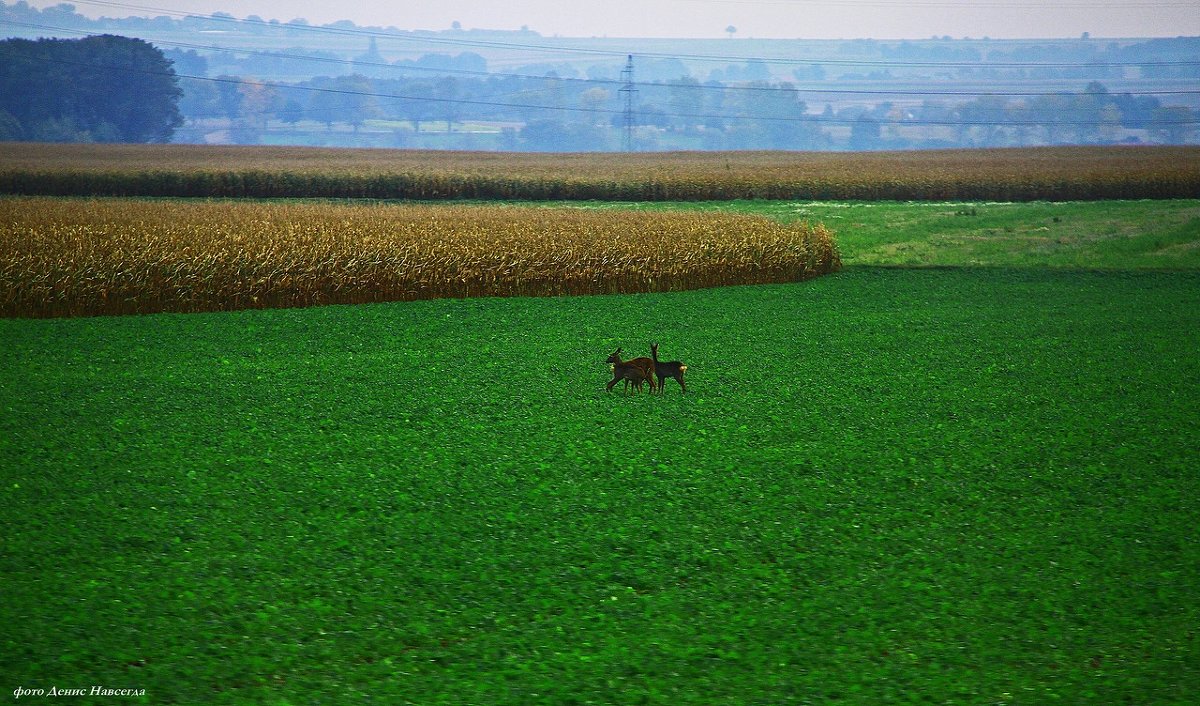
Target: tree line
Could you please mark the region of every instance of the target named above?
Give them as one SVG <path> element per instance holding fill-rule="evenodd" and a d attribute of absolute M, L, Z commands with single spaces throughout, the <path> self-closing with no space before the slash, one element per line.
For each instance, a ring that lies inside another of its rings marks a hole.
<path fill-rule="evenodd" d="M 470 122 L 510 125 L 490 146 L 496 149 L 544 151 L 621 150 L 625 119 L 631 118 L 640 149 L 661 149 L 683 144 L 692 149 L 861 150 L 1073 144 L 1111 144 L 1146 139 L 1155 143 L 1182 144 L 1194 138 L 1200 114 L 1184 106 L 1165 106 L 1158 97 L 1111 92 L 1096 80 L 1080 91 L 1063 91 L 1027 96 L 985 95 L 965 100 L 879 101 L 867 104 L 810 105 L 805 92 L 791 83 L 759 80 L 730 84 L 687 77 L 637 85 L 632 114 L 625 116 L 619 82 L 569 80 L 551 73 L 539 78 L 509 75 L 475 76 L 430 74 L 378 79 L 357 73 L 283 84 L 227 75 L 211 80 L 184 79 L 183 113 L 197 120 L 220 118 L 230 123 L 230 141 L 259 144 L 274 125 L 300 134 L 299 126 L 310 125 L 307 137 L 320 143 L 319 125 L 330 135 L 340 125 L 356 133 L 371 124 L 376 134 L 390 124 L 392 146 L 406 146 L 424 131 L 451 134 Z"/>
<path fill-rule="evenodd" d="M 184 119 L 178 104 L 183 94 L 169 60 L 156 48 L 142 40 L 110 35 L 73 40 L 52 39 L 0 41 L 0 139 L 52 142 L 169 142 Z"/>
<path fill-rule="evenodd" d="M 984 95 L 968 100 L 841 102 L 810 105 L 806 98 L 814 96 L 789 82 L 760 79 L 726 83 L 683 76 L 673 80 L 637 83 L 632 111 L 625 113 L 620 81 L 567 79 L 551 71 L 540 77 L 515 74 L 486 74 L 486 62 L 476 54 L 423 56 L 389 79 L 353 73 L 283 83 L 236 75 L 208 76 L 207 58 L 192 50 L 163 52 L 143 40 L 107 35 L 77 39 L 6 40 L 0 43 L 0 140 L 63 142 L 168 142 L 183 124 L 221 126 L 225 141 L 257 145 L 269 141 L 325 145 L 327 136 L 340 132 L 341 143 L 412 147 L 428 131 L 454 136 L 470 122 L 504 126 L 484 141 L 448 143 L 486 149 L 546 151 L 619 150 L 629 119 L 638 149 L 713 149 L 854 150 L 1054 144 L 1112 144 L 1136 139 L 1134 132 L 1160 143 L 1183 143 L 1194 139 L 1199 116 L 1190 107 L 1165 105 L 1155 96 L 1110 93 L 1101 81 L 1092 81 L 1085 89 L 1026 96 Z M 358 137 L 366 125 L 373 135 Z"/>

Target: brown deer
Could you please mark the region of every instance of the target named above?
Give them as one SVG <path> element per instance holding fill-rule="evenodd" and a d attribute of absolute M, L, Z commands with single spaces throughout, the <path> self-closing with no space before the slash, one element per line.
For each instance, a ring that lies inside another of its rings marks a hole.
<path fill-rule="evenodd" d="M 659 345 L 653 342 L 651 346 L 653 367 L 652 370 L 658 379 L 658 389 L 661 395 L 665 390 L 665 378 L 675 378 L 680 385 L 684 394 L 686 394 L 686 386 L 684 380 L 684 375 L 688 366 L 679 361 L 661 362 L 658 360 L 657 353 Z"/>
<path fill-rule="evenodd" d="M 654 368 L 652 359 L 643 357 L 625 361 L 620 360 L 622 350 L 620 347 L 608 357 L 607 362 L 611 364 L 614 377 L 608 384 L 606 388 L 609 392 L 618 381 L 625 380 L 627 391 L 630 382 L 634 383 L 635 390 L 641 391 L 642 383 L 648 381 L 652 393 L 656 388 L 654 378 Z"/>

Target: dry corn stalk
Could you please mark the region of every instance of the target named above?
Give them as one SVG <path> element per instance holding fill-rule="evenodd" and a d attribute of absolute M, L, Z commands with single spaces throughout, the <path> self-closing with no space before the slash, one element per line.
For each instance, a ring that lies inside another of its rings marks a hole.
<path fill-rule="evenodd" d="M 572 295 L 660 291 L 799 280 L 836 270 L 841 264 L 832 236 L 822 225 L 782 224 L 764 217 L 708 212 L 458 205 L 155 201 L 109 199 L 4 198 L 0 200 L 0 310 L 3 316 L 56 316 L 201 311 L 454 297 Z"/>

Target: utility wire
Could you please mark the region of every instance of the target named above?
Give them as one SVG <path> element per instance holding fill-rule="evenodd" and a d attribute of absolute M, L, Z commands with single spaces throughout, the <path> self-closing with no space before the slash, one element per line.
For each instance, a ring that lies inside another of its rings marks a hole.
<path fill-rule="evenodd" d="M 631 53 L 644 58 L 674 59 L 691 61 L 756 62 L 787 65 L 809 65 L 814 63 L 849 66 L 891 66 L 1017 68 L 1085 68 L 1095 66 L 1094 62 L 998 62 L 952 61 L 873 60 L 806 58 L 773 58 L 745 56 L 702 54 L 672 54 L 634 50 L 631 46 L 608 50 L 583 47 L 431 36 L 421 32 L 407 32 L 355 27 L 314 26 L 305 24 L 273 23 L 263 20 L 238 19 L 221 15 L 206 16 L 158 7 L 104 0 L 77 0 L 81 4 L 160 13 L 167 16 L 202 19 L 206 21 L 253 26 L 275 30 L 281 29 L 351 36 L 382 38 L 411 42 L 563 53 L 602 55 L 619 58 Z M 1106 66 L 1179 66 L 1200 65 L 1200 58 L 1196 60 L 1105 62 Z"/>
<path fill-rule="evenodd" d="M 153 44 L 200 51 L 239 53 L 269 58 L 332 64 L 343 66 L 349 64 L 355 67 L 388 69 L 401 74 L 412 72 L 490 79 L 494 78 L 533 81 L 554 81 L 566 84 L 584 84 L 595 87 L 620 87 L 625 83 L 614 79 L 585 79 L 569 77 L 549 76 L 403 65 L 380 62 L 352 60 L 252 49 L 238 49 L 230 47 L 161 40 L 155 40 Z M 731 85 L 713 85 L 709 83 L 682 84 L 681 83 L 633 82 L 636 87 L 653 88 L 681 88 L 687 90 L 769 93 L 788 92 L 803 94 L 862 95 L 932 97 L 1028 97 L 1062 95 L 1064 91 L 999 90 L 976 91 L 923 89 L 870 89 L 846 87 L 819 87 L 774 84 L 770 85 L 737 84 Z M 1200 95 L 1200 89 L 1151 89 L 1138 91 L 1133 95 Z M 21 22 L 7 22 L 12 25 L 88 36 L 90 31 Z"/>
<path fill-rule="evenodd" d="M 1193 7 L 1194 3 L 1183 0 L 1144 0 L 1129 2 L 1120 0 L 1109 4 L 1098 2 L 1058 2 L 1052 3 L 1027 1 L 1023 2 L 977 0 L 970 2 L 947 0 L 754 0 L 674 0 L 674 2 L 684 2 L 700 4 L 763 5 L 789 6 L 799 8 L 814 5 L 841 7 L 848 5 L 879 6 L 906 8 L 913 6 L 956 7 L 976 8 L 983 7 L 1053 9 L 1061 7 L 1097 10 L 1114 9 L 1118 10 L 1130 7 L 1164 8 L 1171 7 Z"/>
<path fill-rule="evenodd" d="M 605 108 L 589 108 L 555 105 L 543 105 L 523 103 L 509 103 L 468 99 L 378 93 L 345 89 L 294 85 L 255 81 L 236 78 L 197 76 L 129 67 L 109 66 L 44 57 L 32 57 L 8 50 L 0 49 L 0 55 L 17 56 L 24 59 L 99 70 L 159 76 L 168 76 L 224 84 L 267 87 L 289 91 L 300 91 L 402 101 L 419 101 L 432 103 L 482 106 L 523 110 L 535 110 L 620 115 L 623 111 Z M 1029 126 L 1082 127 L 1107 125 L 1107 121 L 1058 120 L 1054 121 L 972 120 L 914 119 L 901 120 L 895 124 L 945 126 L 993 126 L 1014 127 Z M 702 120 L 738 121 L 743 120 L 790 123 L 819 123 L 845 125 L 856 122 L 859 118 L 851 119 L 811 115 L 797 116 L 699 114 L 662 112 L 655 115 Z M 1200 116 L 1184 120 L 1156 121 L 1159 126 L 1200 124 Z M 265 111 L 260 114 L 268 114 L 276 111 Z M 878 120 L 882 124 L 890 121 Z"/>

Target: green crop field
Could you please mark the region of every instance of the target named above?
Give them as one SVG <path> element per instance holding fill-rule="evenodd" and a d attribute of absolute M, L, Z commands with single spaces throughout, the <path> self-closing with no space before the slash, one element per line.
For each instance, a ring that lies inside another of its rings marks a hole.
<path fill-rule="evenodd" d="M 1183 704 L 1200 694 L 1200 461 L 1200 272 L 1195 265 L 1196 202 L 1080 206 L 791 204 L 721 205 L 828 223 L 837 234 L 846 270 L 800 283 L 616 296 L 454 299 L 318 308 L 0 322 L 0 622 L 0 682 L 6 689 L 137 688 L 144 703 L 639 704 L 924 703 L 991 704 Z M 664 396 L 605 391 L 610 351 L 645 356 L 652 340 L 689 365 L 687 396 L 669 381 Z M 894 262 L 943 268 L 875 267 Z"/>

